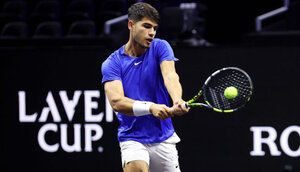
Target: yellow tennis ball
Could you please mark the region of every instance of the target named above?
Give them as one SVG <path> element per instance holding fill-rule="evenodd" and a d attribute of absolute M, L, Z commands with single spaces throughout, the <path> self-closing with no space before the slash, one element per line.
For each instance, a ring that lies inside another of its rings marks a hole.
<path fill-rule="evenodd" d="M 237 88 L 233 87 L 235 86 L 229 86 L 231 87 L 227 87 L 224 92 L 224 96 L 228 99 L 233 99 L 238 95 L 238 91 Z"/>

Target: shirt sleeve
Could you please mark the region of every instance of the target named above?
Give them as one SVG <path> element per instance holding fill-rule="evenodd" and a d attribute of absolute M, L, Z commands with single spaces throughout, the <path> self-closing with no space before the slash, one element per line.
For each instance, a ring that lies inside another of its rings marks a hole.
<path fill-rule="evenodd" d="M 163 40 L 159 40 L 161 41 L 158 41 L 156 47 L 158 55 L 159 64 L 164 61 L 178 61 L 178 60 L 175 56 L 174 58 L 174 53 L 170 45 L 167 41 Z"/>
<path fill-rule="evenodd" d="M 118 80 L 122 81 L 121 76 L 121 68 L 120 64 L 116 61 L 116 59 L 111 56 L 105 60 L 102 64 L 101 71 L 102 69 L 102 84 L 108 81 Z"/>

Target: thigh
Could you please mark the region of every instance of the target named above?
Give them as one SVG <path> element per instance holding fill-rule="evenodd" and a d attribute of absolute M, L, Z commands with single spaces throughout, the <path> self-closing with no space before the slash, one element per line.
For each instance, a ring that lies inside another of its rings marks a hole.
<path fill-rule="evenodd" d="M 142 144 L 138 142 L 134 141 L 126 141 L 124 142 L 120 142 L 121 153 L 122 165 L 124 169 L 124 171 L 131 168 L 139 168 L 144 169 L 146 168 L 148 172 L 149 160 L 149 153 L 146 147 Z"/>
<path fill-rule="evenodd" d="M 150 164 L 149 168 L 151 172 L 180 172 L 180 170 L 178 158 L 178 152 L 176 148 L 176 144 L 174 143 L 167 143 L 163 142 L 157 144 L 151 148 L 150 157 Z"/>

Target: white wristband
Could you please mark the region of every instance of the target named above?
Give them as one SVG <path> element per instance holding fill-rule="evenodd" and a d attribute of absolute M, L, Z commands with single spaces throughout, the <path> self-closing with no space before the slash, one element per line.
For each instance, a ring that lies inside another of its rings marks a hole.
<path fill-rule="evenodd" d="M 151 114 L 150 112 L 150 108 L 153 103 L 154 105 L 154 103 L 146 101 L 135 101 L 133 105 L 133 112 L 134 116 L 141 116 Z"/>

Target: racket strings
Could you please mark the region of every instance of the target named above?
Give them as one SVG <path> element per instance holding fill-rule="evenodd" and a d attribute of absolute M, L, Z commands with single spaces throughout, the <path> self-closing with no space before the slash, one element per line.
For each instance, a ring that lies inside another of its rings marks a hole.
<path fill-rule="evenodd" d="M 208 82 L 206 86 L 207 91 L 204 93 L 204 97 L 210 104 L 212 106 L 219 109 L 224 110 L 235 109 L 244 105 L 248 100 L 251 95 L 252 85 L 251 87 L 252 84 L 248 77 L 243 72 L 236 70 L 226 70 L 228 71 L 223 71 L 212 77 L 210 81 Z M 227 99 L 224 95 L 224 90 L 228 87 L 229 87 L 232 86 L 236 87 L 238 91 L 238 96 L 233 99 Z"/>

